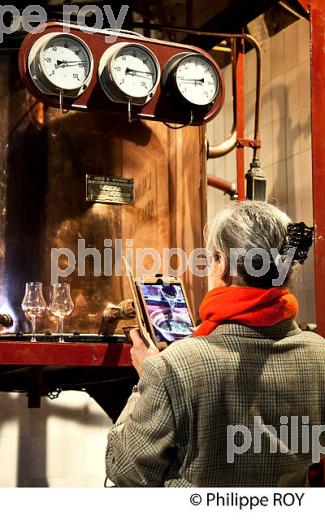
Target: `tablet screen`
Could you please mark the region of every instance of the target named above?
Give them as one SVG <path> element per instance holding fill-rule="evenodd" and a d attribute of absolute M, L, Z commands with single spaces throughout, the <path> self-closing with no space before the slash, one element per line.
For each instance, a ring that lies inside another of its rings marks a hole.
<path fill-rule="evenodd" d="M 176 283 L 166 284 L 161 284 L 139 283 L 138 285 L 142 293 L 145 303 L 155 334 L 157 341 L 164 341 L 168 343 L 190 336 L 193 334 L 189 329 L 193 324 L 187 306 L 186 301 L 181 284 Z"/>

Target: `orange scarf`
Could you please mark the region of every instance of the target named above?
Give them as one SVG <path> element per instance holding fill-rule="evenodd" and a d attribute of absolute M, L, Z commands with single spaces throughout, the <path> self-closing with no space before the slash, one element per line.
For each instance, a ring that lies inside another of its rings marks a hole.
<path fill-rule="evenodd" d="M 250 287 L 227 286 L 214 289 L 208 292 L 201 304 L 199 311 L 202 323 L 195 333 L 195 336 L 204 336 L 208 335 L 220 324 L 226 321 L 236 321 L 251 326 L 271 326 L 279 322 L 289 318 L 295 318 L 298 313 L 298 303 L 294 295 L 287 290 L 282 288 L 277 288 L 265 289 Z"/>

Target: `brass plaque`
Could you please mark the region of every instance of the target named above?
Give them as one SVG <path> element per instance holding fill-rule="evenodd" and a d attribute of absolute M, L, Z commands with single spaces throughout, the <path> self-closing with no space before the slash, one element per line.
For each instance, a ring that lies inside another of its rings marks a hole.
<path fill-rule="evenodd" d="M 111 204 L 134 204 L 134 180 L 132 179 L 119 178 L 100 176 L 86 175 L 86 200 L 92 202 Z"/>

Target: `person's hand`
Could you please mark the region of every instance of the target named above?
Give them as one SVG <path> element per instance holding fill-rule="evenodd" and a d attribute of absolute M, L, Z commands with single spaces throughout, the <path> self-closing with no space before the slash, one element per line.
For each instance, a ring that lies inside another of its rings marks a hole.
<path fill-rule="evenodd" d="M 189 327 L 189 330 L 195 334 L 195 333 L 199 327 L 200 326 L 195 326 L 193 327 Z"/>
<path fill-rule="evenodd" d="M 130 334 L 129 332 L 133 345 L 130 351 L 131 355 L 132 363 L 138 374 L 140 378 L 142 375 L 142 368 L 144 360 L 149 357 L 154 356 L 159 354 L 159 348 L 147 347 L 140 334 L 138 329 L 131 329 Z"/>

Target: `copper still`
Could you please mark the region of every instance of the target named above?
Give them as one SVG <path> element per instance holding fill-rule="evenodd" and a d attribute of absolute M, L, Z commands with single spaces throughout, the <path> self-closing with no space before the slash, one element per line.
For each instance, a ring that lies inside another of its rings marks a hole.
<path fill-rule="evenodd" d="M 204 127 L 192 127 L 176 130 L 168 128 L 164 124 L 137 121 L 130 124 L 115 116 L 71 111 L 67 113 L 43 105 L 24 89 L 19 76 L 16 54 L 0 55 L 0 113 L 1 121 L 0 146 L 0 313 L 9 313 L 15 321 L 11 331 L 26 331 L 30 328 L 21 309 L 25 282 L 37 280 L 43 282 L 47 299 L 51 276 L 51 248 L 69 248 L 77 258 L 79 240 L 84 238 L 86 247 L 95 248 L 104 256 L 104 240 L 112 239 L 112 254 L 114 259 L 114 241 L 121 238 L 124 248 L 126 240 L 133 240 L 133 248 L 155 248 L 161 255 L 163 248 L 180 247 L 188 254 L 196 247 L 203 247 L 202 231 L 206 220 L 206 185 Z M 128 283 L 123 276 L 106 276 L 103 270 L 95 277 L 93 259 L 88 257 L 85 264 L 85 276 L 78 276 L 77 268 L 64 281 L 71 284 L 75 310 L 66 321 L 66 330 L 93 333 L 99 330 L 103 312 L 108 302 L 119 302 L 130 297 Z M 86 175 L 99 175 L 134 180 L 135 205 L 119 205 L 90 202 L 86 200 Z M 206 280 L 187 272 L 184 278 L 190 301 L 195 315 L 206 288 Z M 38 324 L 38 331 L 57 331 L 57 321 L 48 313 Z M 61 267 L 65 265 L 65 257 L 60 257 Z"/>

